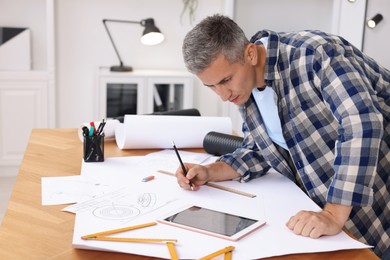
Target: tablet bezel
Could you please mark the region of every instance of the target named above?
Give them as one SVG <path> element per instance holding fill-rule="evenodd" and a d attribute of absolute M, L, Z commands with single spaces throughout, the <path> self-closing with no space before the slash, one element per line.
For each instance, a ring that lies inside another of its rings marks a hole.
<path fill-rule="evenodd" d="M 255 231 L 266 224 L 265 219 L 254 218 L 231 213 L 218 210 L 207 207 L 196 205 L 190 204 L 192 205 L 187 205 L 179 208 L 155 220 L 159 223 L 165 224 L 176 227 L 181 228 L 188 230 L 193 231 L 207 235 L 224 239 L 232 241 L 237 241 Z M 197 207 L 206 209 L 215 212 L 219 214 L 226 214 L 236 216 L 241 218 L 248 219 L 256 221 L 256 222 L 247 227 L 231 236 L 229 236 L 202 229 L 195 227 L 190 226 L 180 223 L 173 222 L 168 220 L 167 219 L 192 207 Z"/>

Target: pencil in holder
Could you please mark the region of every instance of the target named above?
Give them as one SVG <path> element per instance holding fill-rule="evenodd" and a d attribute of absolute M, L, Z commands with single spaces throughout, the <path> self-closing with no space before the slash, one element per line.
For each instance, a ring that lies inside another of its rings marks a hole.
<path fill-rule="evenodd" d="M 104 134 L 100 134 L 102 135 L 84 136 L 84 161 L 87 162 L 103 162 L 104 160 Z"/>

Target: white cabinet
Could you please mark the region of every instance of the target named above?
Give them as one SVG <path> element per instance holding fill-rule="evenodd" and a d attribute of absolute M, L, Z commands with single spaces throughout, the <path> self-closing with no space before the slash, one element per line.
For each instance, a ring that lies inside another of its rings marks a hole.
<path fill-rule="evenodd" d="M 48 73 L 37 71 L 1 71 L 0 74 L 0 166 L 2 170 L 1 176 L 8 175 L 4 169 L 11 167 L 19 167 L 21 161 L 32 129 L 35 128 L 46 128 L 50 126 L 49 109 Z"/>
<path fill-rule="evenodd" d="M 194 79 L 192 74 L 184 71 L 150 70 L 136 70 L 132 72 L 112 72 L 107 68 L 99 68 L 98 77 L 98 82 L 99 88 L 96 107 L 96 114 L 97 118 L 114 117 L 122 116 L 126 114 L 147 114 L 155 112 L 168 111 L 193 108 L 193 89 Z"/>

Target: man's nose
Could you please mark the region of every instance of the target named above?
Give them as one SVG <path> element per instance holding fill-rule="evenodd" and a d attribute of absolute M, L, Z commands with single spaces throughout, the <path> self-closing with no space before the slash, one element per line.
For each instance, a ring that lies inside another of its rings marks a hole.
<path fill-rule="evenodd" d="M 230 96 L 229 93 L 229 91 L 225 88 L 220 85 L 217 85 L 215 88 L 215 92 L 218 94 L 222 101 L 224 101 L 224 102 L 228 100 Z"/>

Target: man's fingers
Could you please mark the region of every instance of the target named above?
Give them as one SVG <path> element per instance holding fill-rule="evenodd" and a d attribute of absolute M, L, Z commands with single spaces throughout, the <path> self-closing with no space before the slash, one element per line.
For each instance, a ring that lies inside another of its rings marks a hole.
<path fill-rule="evenodd" d="M 294 216 L 290 218 L 286 225 L 289 229 L 293 231 L 295 234 L 313 238 L 318 238 L 324 235 L 330 235 L 337 234 L 340 230 L 336 222 L 332 221 L 331 215 L 323 211 L 319 212 L 305 211 L 300 211 Z"/>

